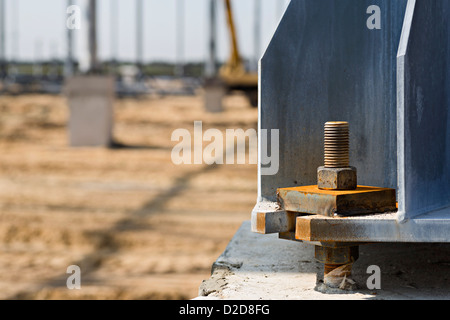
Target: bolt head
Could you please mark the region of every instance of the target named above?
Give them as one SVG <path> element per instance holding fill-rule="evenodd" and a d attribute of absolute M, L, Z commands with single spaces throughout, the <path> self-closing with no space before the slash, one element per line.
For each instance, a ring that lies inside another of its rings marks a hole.
<path fill-rule="evenodd" d="M 333 265 L 342 265 L 354 263 L 359 257 L 359 246 L 346 247 L 334 248 L 319 246 L 315 246 L 315 259 L 319 262 L 326 264 Z"/>
<path fill-rule="evenodd" d="M 318 188 L 328 190 L 355 190 L 357 187 L 357 169 L 354 167 L 338 168 L 334 168 L 318 167 Z"/>

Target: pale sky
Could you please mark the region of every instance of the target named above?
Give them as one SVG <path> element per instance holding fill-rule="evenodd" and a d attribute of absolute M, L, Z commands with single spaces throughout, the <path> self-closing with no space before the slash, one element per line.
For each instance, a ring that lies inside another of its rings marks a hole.
<path fill-rule="evenodd" d="M 54 56 L 62 58 L 66 55 L 65 23 L 68 16 L 66 12 L 67 0 L 4 0 L 6 8 L 6 53 L 8 60 L 17 55 L 20 60 L 32 60 L 36 58 L 46 59 Z M 144 58 L 146 62 L 155 60 L 176 61 L 176 1 L 184 1 L 185 11 L 185 38 L 184 55 L 186 61 L 203 61 L 207 55 L 208 21 L 208 6 L 209 0 L 144 0 L 144 33 L 145 37 L 144 50 Z M 118 35 L 112 35 L 111 20 L 111 4 L 113 0 L 98 0 L 98 23 L 99 53 L 100 59 L 109 59 L 111 55 L 111 37 L 115 36 L 118 43 L 118 59 L 135 60 L 135 0 L 118 0 L 119 8 Z M 254 53 L 253 43 L 254 1 L 260 1 L 262 6 L 261 51 L 266 47 L 289 0 L 232 0 L 233 7 L 238 31 L 238 40 L 242 55 L 248 58 L 252 58 Z M 223 1 L 218 0 L 218 54 L 220 59 L 226 59 L 229 51 L 228 33 L 226 26 Z M 73 4 L 83 6 L 84 0 L 73 0 Z"/>

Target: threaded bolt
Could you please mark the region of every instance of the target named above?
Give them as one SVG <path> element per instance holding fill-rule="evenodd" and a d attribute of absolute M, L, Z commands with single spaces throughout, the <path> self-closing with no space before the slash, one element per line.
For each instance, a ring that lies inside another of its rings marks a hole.
<path fill-rule="evenodd" d="M 325 145 L 324 143 L 325 151 L 325 168 L 345 168 L 350 166 L 349 157 L 349 122 L 327 122 L 325 125 Z"/>

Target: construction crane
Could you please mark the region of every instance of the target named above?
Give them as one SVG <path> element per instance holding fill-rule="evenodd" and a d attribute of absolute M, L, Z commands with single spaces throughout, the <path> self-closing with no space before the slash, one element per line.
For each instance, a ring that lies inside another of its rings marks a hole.
<path fill-rule="evenodd" d="M 257 72 L 253 73 L 247 71 L 239 51 L 236 29 L 232 9 L 231 0 L 224 0 L 226 9 L 227 20 L 231 43 L 231 53 L 227 62 L 223 65 L 219 71 L 219 75 L 229 91 L 238 90 L 243 91 L 247 96 L 252 106 L 257 108 L 258 104 L 258 76 Z"/>

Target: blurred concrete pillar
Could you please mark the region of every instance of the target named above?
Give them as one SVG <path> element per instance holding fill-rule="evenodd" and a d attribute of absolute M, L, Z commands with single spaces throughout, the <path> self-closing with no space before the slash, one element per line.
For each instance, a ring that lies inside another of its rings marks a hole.
<path fill-rule="evenodd" d="M 10 35 L 11 33 L 11 40 L 12 56 L 8 64 L 7 75 L 13 79 L 19 74 L 18 63 L 18 59 L 20 51 L 19 47 L 20 43 L 19 39 L 20 35 L 19 31 L 20 21 L 19 9 L 20 1 L 16 0 L 11 2 L 11 17 L 12 23 L 11 30 Z"/>
<path fill-rule="evenodd" d="M 208 47 L 208 56 L 205 67 L 204 99 L 204 105 L 206 111 L 214 113 L 223 111 L 223 106 L 222 102 L 224 97 L 226 94 L 226 88 L 224 83 L 217 77 L 217 68 L 216 64 L 217 60 L 217 34 L 216 13 L 217 7 L 216 0 L 210 0 L 209 21 L 209 29 L 210 31 Z"/>
<path fill-rule="evenodd" d="M 83 17 L 80 31 L 79 44 L 80 51 L 79 62 L 79 69 L 81 73 L 95 73 L 99 71 L 100 67 L 97 54 L 97 17 L 96 19 L 97 11 L 97 4 L 96 0 L 85 0 L 80 2 L 82 15 Z"/>
<path fill-rule="evenodd" d="M 216 13 L 216 0 L 210 0 L 209 15 L 209 31 L 210 29 L 208 48 L 208 55 L 205 67 L 205 78 L 212 78 L 217 75 L 216 60 L 217 62 L 216 56 L 217 54 L 216 49 L 217 47 L 216 42 L 217 36 Z"/>
<path fill-rule="evenodd" d="M 74 62 L 73 47 L 74 49 L 73 42 L 73 29 L 69 28 L 66 24 L 66 33 L 67 53 L 64 68 L 64 75 L 66 78 L 71 77 L 74 73 Z M 67 8 L 70 8 L 73 4 L 73 0 L 67 0 Z"/>
<path fill-rule="evenodd" d="M 143 61 L 144 52 L 143 45 L 144 40 L 143 31 L 143 0 L 137 0 L 136 3 L 136 66 L 138 67 L 139 71 L 139 75 L 143 74 L 142 73 Z"/>
<path fill-rule="evenodd" d="M 81 58 L 80 69 L 83 74 L 66 79 L 64 92 L 68 100 L 70 115 L 68 126 L 69 145 L 75 147 L 110 147 L 113 143 L 113 108 L 115 92 L 115 77 L 100 75 L 101 70 L 98 58 L 97 45 L 97 0 L 87 0 L 85 8 L 87 12 L 86 28 L 84 25 L 80 28 L 87 31 L 82 40 L 83 47 L 89 50 L 82 50 L 84 54 Z"/>
<path fill-rule="evenodd" d="M 176 33 L 176 57 L 175 76 L 180 77 L 184 77 L 184 60 L 185 38 L 185 5 L 184 0 L 177 0 L 176 9 L 176 20 L 177 24 Z"/>
<path fill-rule="evenodd" d="M 99 70 L 99 65 L 97 47 L 97 0 L 89 0 L 89 43 L 90 65 L 89 72 L 95 72 Z"/>
<path fill-rule="evenodd" d="M 261 22 L 262 4 L 261 0 L 254 0 L 254 31 L 253 29 L 254 35 L 254 44 L 253 42 L 254 49 L 254 57 L 253 68 L 256 72 L 258 70 L 258 66 L 259 60 L 261 56 Z"/>
<path fill-rule="evenodd" d="M 205 79 L 204 90 L 204 103 L 206 112 L 217 113 L 223 111 L 223 99 L 226 95 L 227 91 L 225 84 L 218 78 Z"/>
<path fill-rule="evenodd" d="M 111 54 L 111 64 L 112 74 L 117 75 L 118 57 L 118 46 L 119 40 L 118 42 L 119 32 L 119 9 L 118 0 L 111 0 L 111 11 L 110 32 Z"/>
<path fill-rule="evenodd" d="M 65 89 L 65 93 L 68 99 L 70 115 L 68 130 L 70 147 L 110 147 L 113 143 L 113 115 L 114 89 L 115 83 L 113 77 L 89 75 L 74 76 L 68 80 Z"/>
<path fill-rule="evenodd" d="M 34 77 L 41 78 L 43 75 L 43 53 L 42 55 L 43 47 L 43 43 L 41 39 L 36 39 L 34 45 L 34 60 L 32 68 L 32 73 Z"/>
<path fill-rule="evenodd" d="M 0 0 L 0 78 L 4 78 L 6 75 L 6 64 L 5 45 L 5 14 L 5 5 L 4 0 Z"/>

